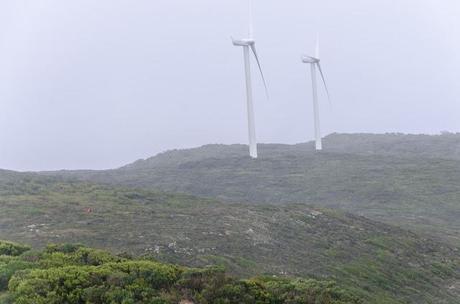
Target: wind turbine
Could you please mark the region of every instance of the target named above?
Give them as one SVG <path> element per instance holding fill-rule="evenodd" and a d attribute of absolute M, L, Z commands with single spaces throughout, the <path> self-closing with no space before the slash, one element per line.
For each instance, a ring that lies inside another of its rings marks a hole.
<path fill-rule="evenodd" d="M 310 64 L 311 68 L 312 87 L 313 97 L 314 122 L 315 136 L 315 147 L 317 151 L 322 151 L 322 140 L 319 107 L 318 97 L 317 80 L 317 68 L 319 71 L 329 100 L 330 102 L 330 97 L 328 89 L 323 72 L 321 67 L 319 55 L 319 37 L 316 43 L 315 57 L 304 55 L 302 58 L 302 62 L 305 63 Z"/>
<path fill-rule="evenodd" d="M 256 136 L 255 119 L 253 99 L 253 93 L 251 75 L 250 52 L 252 52 L 254 56 L 264 84 L 266 93 L 268 98 L 268 91 L 264 75 L 261 66 L 258 55 L 256 50 L 255 41 L 253 37 L 253 27 L 252 4 L 253 0 L 249 0 L 249 29 L 248 38 L 242 39 L 236 39 L 238 40 L 232 38 L 233 44 L 235 46 L 243 47 L 244 61 L 246 83 L 247 105 L 248 124 L 249 146 L 250 157 L 254 158 L 258 157 L 257 145 Z"/>

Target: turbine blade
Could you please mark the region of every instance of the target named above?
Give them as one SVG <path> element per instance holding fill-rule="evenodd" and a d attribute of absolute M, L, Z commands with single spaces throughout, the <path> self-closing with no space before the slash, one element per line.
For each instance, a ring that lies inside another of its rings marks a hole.
<path fill-rule="evenodd" d="M 253 52 L 259 69 L 260 73 L 261 74 L 265 89 L 267 97 L 268 99 L 269 97 L 268 89 L 267 85 L 263 72 L 258 55 L 256 49 L 255 44 L 252 44 L 251 47 L 252 52 Z"/>
<path fill-rule="evenodd" d="M 320 42 L 319 33 L 317 33 L 316 47 L 315 54 L 316 58 L 318 58 L 319 60 L 320 56 Z"/>
<path fill-rule="evenodd" d="M 317 64 L 319 72 L 320 72 L 321 77 L 324 84 L 328 99 L 331 106 L 332 106 L 329 92 L 326 81 L 324 75 L 323 70 L 322 72 L 321 64 L 318 62 Z"/>
<path fill-rule="evenodd" d="M 249 39 L 252 39 L 254 34 L 253 19 L 253 0 L 249 0 L 248 2 L 249 8 Z"/>

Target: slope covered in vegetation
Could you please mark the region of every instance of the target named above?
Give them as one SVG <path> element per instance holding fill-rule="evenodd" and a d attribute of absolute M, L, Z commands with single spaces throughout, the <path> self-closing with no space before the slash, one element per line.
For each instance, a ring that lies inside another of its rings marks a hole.
<path fill-rule="evenodd" d="M 133 254 L 150 256 L 160 261 L 195 267 L 210 265 L 224 266 L 231 274 L 245 277 L 260 275 L 275 275 L 283 277 L 310 277 L 322 280 L 334 280 L 341 287 L 371 303 L 455 303 L 459 295 L 458 283 L 460 279 L 459 252 L 456 248 L 415 234 L 358 216 L 296 204 L 280 206 L 267 204 L 259 205 L 232 204 L 182 195 L 169 194 L 98 185 L 80 182 L 63 182 L 55 178 L 47 178 L 18 174 L 10 182 L 3 180 L 0 184 L 0 238 L 19 241 L 43 248 L 48 243 L 83 243 L 93 247 L 109 249 L 113 252 L 126 251 Z"/>
<path fill-rule="evenodd" d="M 246 146 L 238 145 L 231 146 L 211 145 L 195 149 L 167 152 L 146 160 L 141 160 L 117 170 L 69 172 L 53 172 L 48 174 L 110 184 L 192 194 L 202 197 L 215 198 L 225 202 L 268 203 L 307 203 L 320 206 L 336 208 L 443 239 L 460 247 L 460 182 L 460 134 L 450 134 L 437 136 L 419 135 L 365 135 L 342 135 L 336 134 L 327 137 L 324 144 L 325 150 L 320 153 L 313 152 L 313 143 L 294 145 L 260 145 L 260 158 L 256 160 L 248 159 Z"/>
<path fill-rule="evenodd" d="M 272 304 L 280 303 L 303 304 L 330 304 L 357 304 L 363 302 L 346 290 L 337 287 L 334 283 L 307 279 L 288 279 L 261 277 L 245 280 L 238 280 L 230 277 L 220 268 L 209 268 L 195 269 L 160 263 L 150 259 L 134 259 L 125 255 L 117 256 L 104 251 L 87 248 L 82 246 L 66 244 L 67 245 L 48 245 L 44 251 L 28 251 L 21 254 L 0 255 L 0 292 L 4 292 L 0 303 L 42 304 L 73 304 L 90 303 L 94 304 L 119 303 L 128 303 L 175 304 L 179 303 L 228 304 Z M 24 249 L 23 245 L 0 241 L 0 246 L 17 247 L 12 253 L 18 253 Z"/>
<path fill-rule="evenodd" d="M 352 135 L 333 134 L 325 139 L 325 151 L 319 153 L 313 152 L 313 143 L 294 145 L 260 145 L 260 158 L 256 160 L 248 159 L 246 146 L 238 145 L 229 146 L 211 145 L 189 150 L 170 151 L 145 160 L 141 160 L 117 170 L 65 172 L 52 172 L 46 173 L 63 177 L 111 184 L 192 194 L 197 196 L 215 198 L 225 202 L 307 203 L 325 207 L 336 208 L 443 239 L 460 247 L 460 203 L 460 134 L 450 134 L 437 136 L 419 135 L 368 135 L 364 134 Z"/>

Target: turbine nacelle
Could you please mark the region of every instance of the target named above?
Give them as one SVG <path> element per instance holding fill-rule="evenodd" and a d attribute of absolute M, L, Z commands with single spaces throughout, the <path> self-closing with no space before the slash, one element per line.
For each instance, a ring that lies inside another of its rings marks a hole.
<path fill-rule="evenodd" d="M 232 37 L 233 45 L 238 46 L 251 46 L 255 45 L 255 40 L 251 39 L 233 39 Z"/>
<path fill-rule="evenodd" d="M 320 59 L 318 58 L 313 57 L 305 55 L 303 56 L 302 57 L 302 61 L 303 63 L 316 64 L 320 62 Z"/>

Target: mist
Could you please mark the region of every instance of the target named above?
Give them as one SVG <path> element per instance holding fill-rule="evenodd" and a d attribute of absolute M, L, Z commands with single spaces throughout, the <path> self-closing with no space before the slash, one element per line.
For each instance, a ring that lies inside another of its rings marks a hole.
<path fill-rule="evenodd" d="M 245 0 L 219 2 L 207 0 L 108 1 L 7 0 L 0 3 L 0 168 L 19 170 L 92 169 L 115 168 L 137 159 L 148 157 L 165 150 L 191 147 L 214 143 L 247 143 L 247 125 L 242 50 L 232 46 L 230 36 L 243 37 L 247 33 L 248 15 Z M 256 0 L 254 7 L 255 37 L 271 96 L 266 100 L 260 77 L 255 73 L 255 104 L 258 141 L 262 143 L 297 143 L 313 139 L 313 130 L 310 77 L 308 67 L 300 62 L 301 53 L 313 53 L 317 32 L 320 36 L 322 65 L 331 91 L 332 106 L 321 94 L 321 114 L 324 133 L 392 132 L 436 134 L 443 130 L 460 131 L 459 79 L 460 75 L 460 5 L 457 1 L 412 0 L 288 1 Z"/>

